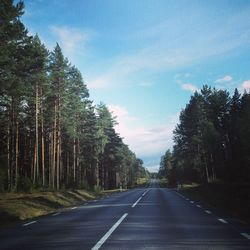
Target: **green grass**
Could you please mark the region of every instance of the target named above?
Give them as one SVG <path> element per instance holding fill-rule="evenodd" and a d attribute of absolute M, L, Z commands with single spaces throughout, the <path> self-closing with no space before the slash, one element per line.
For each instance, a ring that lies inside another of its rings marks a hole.
<path fill-rule="evenodd" d="M 81 204 L 89 200 L 95 199 L 101 196 L 107 195 L 107 193 L 112 193 L 120 190 L 114 190 L 102 191 L 97 193 L 84 190 L 68 190 L 66 191 L 55 191 L 51 192 L 47 191 L 42 192 L 40 191 L 36 191 L 29 193 L 1 193 L 0 198 L 0 226 L 5 225 L 18 220 L 24 220 L 54 212 L 61 209 Z"/>
<path fill-rule="evenodd" d="M 144 187 L 149 185 L 149 179 L 147 178 L 138 178 L 136 182 L 136 186 L 139 187 Z"/>
<path fill-rule="evenodd" d="M 165 178 L 161 178 L 160 181 L 159 185 L 160 183 L 160 187 L 167 187 L 168 185 L 168 180 Z"/>
<path fill-rule="evenodd" d="M 242 183 L 230 183 L 216 182 L 218 183 L 205 184 L 201 185 L 193 183 L 191 184 L 184 184 L 180 191 L 185 194 L 189 197 L 206 205 L 211 207 L 216 208 L 226 214 L 224 215 L 232 216 L 248 223 L 250 222 L 250 185 Z"/>

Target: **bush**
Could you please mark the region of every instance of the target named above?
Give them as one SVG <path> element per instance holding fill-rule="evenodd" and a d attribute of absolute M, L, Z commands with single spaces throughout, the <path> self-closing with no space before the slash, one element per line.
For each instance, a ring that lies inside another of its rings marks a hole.
<path fill-rule="evenodd" d="M 18 187 L 18 191 L 31 192 L 34 188 L 34 186 L 31 180 L 27 177 L 21 177 L 19 178 Z"/>
<path fill-rule="evenodd" d="M 102 190 L 101 186 L 97 185 L 94 185 L 94 192 L 96 193 L 100 193 Z"/>

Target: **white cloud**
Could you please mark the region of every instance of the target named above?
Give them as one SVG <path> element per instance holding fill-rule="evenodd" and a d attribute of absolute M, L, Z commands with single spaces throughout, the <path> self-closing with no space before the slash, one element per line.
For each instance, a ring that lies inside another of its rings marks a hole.
<path fill-rule="evenodd" d="M 117 105 L 108 105 L 108 107 L 113 113 L 117 118 L 118 124 L 115 128 L 117 132 L 124 138 L 124 142 L 129 145 L 130 149 L 136 153 L 138 157 L 141 157 L 159 155 L 163 154 L 167 149 L 172 147 L 173 143 L 172 139 L 173 135 L 173 131 L 178 121 L 179 113 L 171 117 L 167 118 L 165 124 L 161 126 L 150 128 L 146 128 L 145 126 L 141 126 L 137 125 L 137 121 L 139 121 L 139 118 L 130 115 L 128 111 L 125 107 Z"/>
<path fill-rule="evenodd" d="M 83 49 L 83 48 L 88 40 L 90 39 L 90 32 L 85 32 L 81 30 L 75 28 L 69 27 L 65 27 L 51 26 L 50 29 L 52 32 L 58 39 L 59 44 L 61 45 L 63 50 L 67 56 L 72 56 L 78 48 L 78 46 L 81 46 L 81 53 Z"/>
<path fill-rule="evenodd" d="M 98 86 L 98 88 L 110 86 L 114 86 L 134 83 L 133 76 L 138 74 L 143 79 L 148 73 L 152 74 L 156 74 L 160 72 L 167 72 L 185 67 L 188 67 L 215 57 L 220 57 L 238 48 L 249 44 L 250 38 L 249 25 L 247 24 L 240 29 L 235 29 L 247 16 L 247 12 L 242 16 L 232 16 L 232 21 L 231 19 L 224 23 L 222 27 L 213 26 L 212 24 L 205 28 L 202 26 L 191 32 L 186 32 L 186 26 L 180 25 L 180 20 L 175 19 L 170 22 L 166 22 L 160 23 L 154 26 L 145 28 L 142 32 L 143 35 L 139 36 L 145 38 L 145 34 L 150 36 L 151 43 L 143 43 L 131 52 L 127 51 L 125 55 L 115 56 L 111 64 L 103 62 L 103 67 L 99 70 L 98 74 L 93 74 L 90 78 L 90 88 Z M 228 75 L 216 80 L 216 83 L 227 82 L 232 81 L 232 77 Z M 183 78 L 190 78 L 189 72 L 183 74 Z M 175 79 L 178 79 L 179 75 L 175 75 Z M 152 29 L 152 33 L 147 31 Z M 98 79 L 106 79 L 101 81 Z M 170 28 L 175 26 L 175 29 Z"/>
<path fill-rule="evenodd" d="M 145 87 L 150 87 L 154 84 L 151 82 L 142 82 L 138 84 L 140 85 L 138 86 Z"/>
<path fill-rule="evenodd" d="M 244 91 L 250 91 L 250 80 L 247 80 L 243 82 L 239 88 L 239 90 L 242 94 Z"/>
<path fill-rule="evenodd" d="M 147 165 L 145 166 L 149 172 L 153 173 L 158 172 L 159 168 L 159 164 L 157 165 Z"/>
<path fill-rule="evenodd" d="M 118 105 L 114 105 L 110 104 L 109 106 L 108 104 L 108 108 L 112 113 L 112 114 L 121 120 L 123 120 L 130 117 L 126 108 L 122 106 Z"/>
<path fill-rule="evenodd" d="M 184 90 L 191 91 L 193 93 L 196 91 L 198 91 L 198 88 L 194 85 L 190 83 L 184 83 L 186 84 L 182 84 L 182 89 Z"/>
<path fill-rule="evenodd" d="M 227 75 L 223 77 L 216 80 L 215 79 L 215 83 L 224 83 L 231 82 L 233 78 L 231 77 L 233 76 Z"/>

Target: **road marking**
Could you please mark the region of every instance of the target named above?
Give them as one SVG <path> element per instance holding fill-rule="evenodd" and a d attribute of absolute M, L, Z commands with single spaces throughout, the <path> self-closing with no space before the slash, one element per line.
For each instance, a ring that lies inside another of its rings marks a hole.
<path fill-rule="evenodd" d="M 201 206 L 199 205 L 195 205 L 199 208 L 201 208 Z"/>
<path fill-rule="evenodd" d="M 208 214 L 212 214 L 212 212 L 208 210 L 206 210 L 204 211 Z"/>
<path fill-rule="evenodd" d="M 73 210 L 79 207 L 72 207 L 71 210 Z"/>
<path fill-rule="evenodd" d="M 60 212 L 56 213 L 51 215 L 54 216 L 56 216 L 62 213 Z"/>
<path fill-rule="evenodd" d="M 141 196 L 132 206 L 132 208 L 135 207 L 142 198 Z"/>
<path fill-rule="evenodd" d="M 104 243 L 114 231 L 122 222 L 126 217 L 128 214 L 129 213 L 125 213 L 110 229 L 109 230 L 96 244 L 91 250 L 98 250 Z"/>
<path fill-rule="evenodd" d="M 146 191 L 141 195 L 144 196 L 146 195 L 148 191 Z"/>
<path fill-rule="evenodd" d="M 241 233 L 241 235 L 248 239 L 249 241 L 250 239 L 250 235 L 246 233 Z"/>
<path fill-rule="evenodd" d="M 189 201 L 189 198 L 186 198 L 187 201 Z"/>
<path fill-rule="evenodd" d="M 194 202 L 195 201 L 191 201 L 189 202 L 193 204 Z"/>
<path fill-rule="evenodd" d="M 185 197 L 181 194 L 176 191 L 175 193 L 179 196 L 185 199 Z"/>
<path fill-rule="evenodd" d="M 38 221 L 31 221 L 31 222 L 23 224 L 23 226 L 27 226 L 35 223 Z"/>
<path fill-rule="evenodd" d="M 226 220 L 220 218 L 217 220 L 223 223 L 226 224 L 228 223 Z"/>

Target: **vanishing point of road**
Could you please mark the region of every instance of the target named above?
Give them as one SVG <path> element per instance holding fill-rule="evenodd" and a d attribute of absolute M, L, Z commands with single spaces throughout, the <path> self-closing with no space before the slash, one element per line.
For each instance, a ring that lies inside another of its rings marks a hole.
<path fill-rule="evenodd" d="M 191 200 L 174 190 L 159 187 L 157 180 L 152 180 L 148 188 L 139 188 L 114 194 L 104 198 L 86 203 L 81 206 L 75 207 L 27 221 L 6 227 L 0 230 L 0 249 L 46 250 L 51 249 L 69 250 L 102 249 L 111 250 L 128 249 L 132 250 L 143 249 L 221 249 L 250 249 L 250 226 L 224 216 L 218 212 L 207 208 L 198 203 Z"/>

